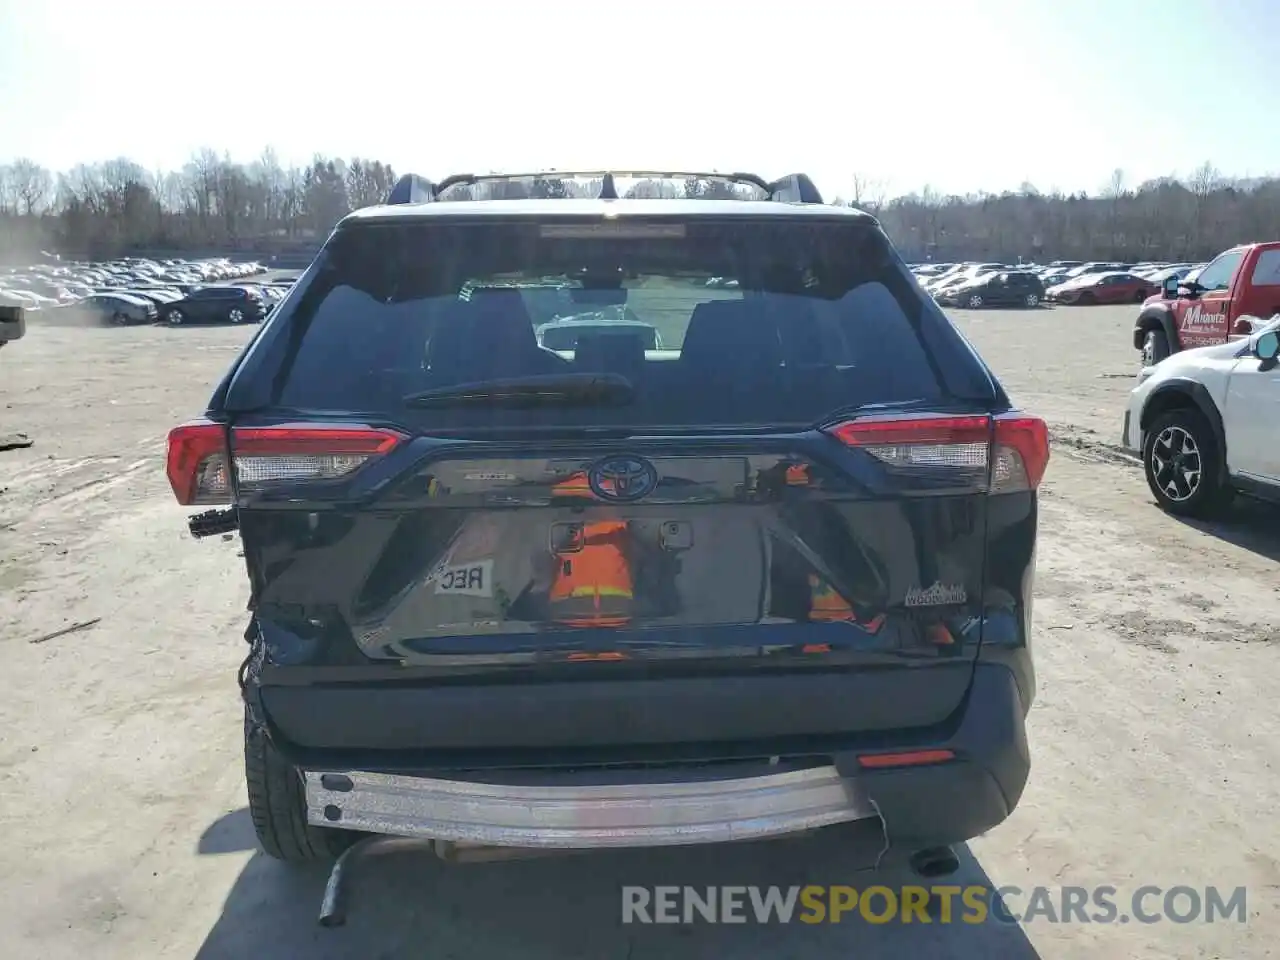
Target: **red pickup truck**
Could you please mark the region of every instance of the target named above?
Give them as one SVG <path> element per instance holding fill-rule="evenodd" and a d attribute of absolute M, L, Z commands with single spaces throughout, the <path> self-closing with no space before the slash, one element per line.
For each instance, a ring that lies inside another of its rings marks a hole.
<path fill-rule="evenodd" d="M 1162 292 L 1144 301 L 1133 331 L 1133 346 L 1142 352 L 1143 366 L 1149 366 L 1180 350 L 1218 344 L 1250 333 L 1252 328 L 1248 318 L 1268 318 L 1280 312 L 1280 241 L 1240 245 L 1220 254 L 1204 267 L 1191 282 L 1168 278 Z"/>

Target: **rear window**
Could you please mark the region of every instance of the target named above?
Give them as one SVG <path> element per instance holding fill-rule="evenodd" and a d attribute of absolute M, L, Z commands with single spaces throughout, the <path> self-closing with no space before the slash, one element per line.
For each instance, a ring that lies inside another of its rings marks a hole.
<path fill-rule="evenodd" d="M 1259 256 L 1252 277 L 1252 284 L 1256 286 L 1267 286 L 1280 285 L 1280 248 L 1264 249 Z"/>
<path fill-rule="evenodd" d="M 681 221 L 423 222 L 348 225 L 328 243 L 313 277 L 280 320 L 290 327 L 278 372 L 273 372 L 274 404 L 296 410 L 375 412 L 444 429 L 514 425 L 805 426 L 860 404 L 946 401 L 956 383 L 987 386 L 985 371 L 940 313 L 920 295 L 879 229 L 871 222 L 701 217 Z M 522 408 L 495 406 L 418 409 L 404 399 L 418 391 L 504 378 L 584 372 L 620 373 L 635 386 L 626 405 L 576 404 Z M 953 369 L 944 369 L 934 355 L 940 337 Z"/>

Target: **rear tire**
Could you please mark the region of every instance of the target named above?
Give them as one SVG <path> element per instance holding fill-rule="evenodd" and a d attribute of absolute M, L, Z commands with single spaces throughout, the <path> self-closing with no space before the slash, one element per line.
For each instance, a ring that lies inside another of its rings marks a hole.
<path fill-rule="evenodd" d="M 1157 416 L 1144 435 L 1142 457 L 1144 472 L 1150 489 L 1161 509 L 1173 515 L 1206 519 L 1213 517 L 1229 503 L 1232 491 L 1223 482 L 1223 457 L 1210 424 L 1197 409 L 1177 408 Z"/>
<path fill-rule="evenodd" d="M 1142 291 L 1138 291 L 1135 295 L 1134 303 L 1141 304 L 1145 302 L 1148 296 L 1148 294 Z"/>
<path fill-rule="evenodd" d="M 1148 330 L 1144 338 L 1142 350 L 1142 363 L 1143 367 L 1153 366 L 1167 358 L 1171 352 L 1167 335 L 1163 329 Z"/>
<path fill-rule="evenodd" d="M 245 772 L 249 809 L 259 843 L 268 856 L 290 863 L 331 862 L 360 836 L 352 831 L 313 827 L 307 822 L 304 786 L 300 772 L 281 757 L 260 727 L 253 724 L 245 714 Z"/>
<path fill-rule="evenodd" d="M 974 294 L 965 298 L 963 305 L 970 309 L 978 309 L 982 308 L 984 301 L 982 295 Z"/>

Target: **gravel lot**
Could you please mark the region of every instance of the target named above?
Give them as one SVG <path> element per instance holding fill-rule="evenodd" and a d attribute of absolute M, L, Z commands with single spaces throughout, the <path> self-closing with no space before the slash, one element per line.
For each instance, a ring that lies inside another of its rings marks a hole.
<path fill-rule="evenodd" d="M 27 339 L 0 351 L 0 433 L 23 430 L 37 441 L 31 448 L 0 453 L 0 655 L 6 695 L 0 701 L 0 877 L 8 908 L 0 916 L 0 940 L 13 958 L 261 957 L 265 960 L 409 956 L 506 958 L 899 957 L 1030 958 L 1265 957 L 1280 949 L 1280 828 L 1273 816 L 1280 748 L 1275 692 L 1280 686 L 1280 526 L 1274 511 L 1241 507 L 1231 522 L 1211 528 L 1178 522 L 1154 508 L 1138 468 L 1114 448 L 1137 360 L 1128 339 L 1132 307 L 955 313 L 958 322 L 1024 405 L 1050 419 L 1057 443 L 1045 485 L 1036 613 L 1040 698 L 1031 718 L 1034 774 L 1012 820 L 973 844 L 959 883 L 1033 885 L 1248 887 L 1249 923 L 924 926 L 621 927 L 619 884 L 870 883 L 843 863 L 839 846 L 808 841 L 460 866 L 405 852 L 367 861 L 358 875 L 349 927 L 326 932 L 314 924 L 324 875 L 292 873 L 257 854 L 244 802 L 236 667 L 242 655 L 245 589 L 236 541 L 191 541 L 162 474 L 163 437 L 170 425 L 195 414 L 251 329 L 225 327 L 88 329 L 31 324 Z M 98 617 L 95 626 L 42 642 L 45 633 Z"/>

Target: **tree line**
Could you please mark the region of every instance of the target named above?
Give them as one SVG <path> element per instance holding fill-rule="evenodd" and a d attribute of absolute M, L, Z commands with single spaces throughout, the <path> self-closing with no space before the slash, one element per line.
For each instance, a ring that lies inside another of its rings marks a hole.
<path fill-rule="evenodd" d="M 391 166 L 376 160 L 317 157 L 308 165 L 284 167 L 269 148 L 254 163 L 237 163 L 208 149 L 199 152 L 178 171 L 149 171 L 128 158 L 78 166 L 57 174 L 26 158 L 0 166 L 0 260 L 16 261 L 46 250 L 73 257 L 106 258 L 146 249 L 183 250 L 267 251 L 317 244 L 340 218 L 352 210 L 382 202 L 397 178 Z"/>
<path fill-rule="evenodd" d="M 887 199 L 876 192 L 875 184 L 854 178 L 853 204 L 875 212 L 901 252 L 910 259 L 1015 261 L 1018 257 L 1040 262 L 1056 259 L 1135 261 L 1203 261 L 1238 243 L 1280 239 L 1280 178 L 1230 179 L 1210 163 L 1205 163 L 1187 178 L 1163 177 L 1130 187 L 1122 170 L 1116 170 L 1106 185 L 1095 194 L 1043 193 L 1027 182 L 1016 192 L 945 197 L 927 187 L 910 195 Z"/>
<path fill-rule="evenodd" d="M 70 257 L 103 258 L 147 250 L 218 250 L 259 254 L 315 247 L 346 212 L 383 201 L 397 177 L 391 165 L 375 160 L 316 156 L 310 164 L 284 167 L 270 148 L 249 164 L 205 148 L 179 170 L 150 171 L 126 157 L 55 173 L 26 158 L 0 165 L 0 260 L 19 262 L 47 249 Z M 999 194 L 944 195 L 929 187 L 893 198 L 873 179 L 853 175 L 848 196 L 834 201 L 872 211 L 907 259 L 1015 261 L 1019 259 L 1202 260 L 1238 242 L 1280 237 L 1280 178 L 1229 179 L 1207 162 L 1186 178 L 1168 176 L 1131 186 L 1120 169 L 1095 193 L 1043 193 L 1030 183 Z M 572 184 L 551 176 L 471 194 L 498 197 L 591 195 L 600 184 Z M 733 191 L 717 181 L 693 181 L 680 186 L 641 179 L 625 186 L 629 196 L 734 196 Z"/>

